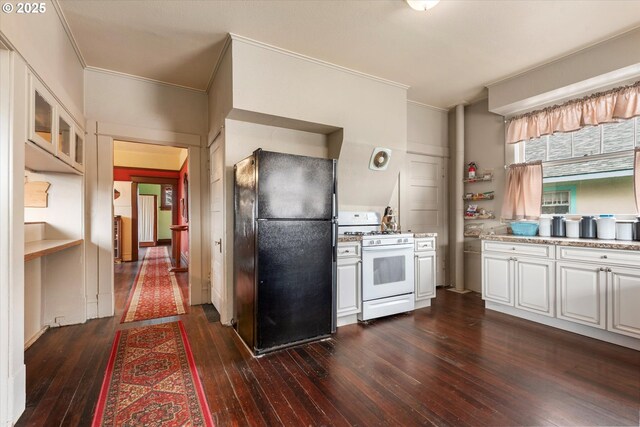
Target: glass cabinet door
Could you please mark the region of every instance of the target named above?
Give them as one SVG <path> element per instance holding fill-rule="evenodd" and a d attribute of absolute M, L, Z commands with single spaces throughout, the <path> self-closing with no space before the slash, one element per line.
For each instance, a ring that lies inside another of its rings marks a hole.
<path fill-rule="evenodd" d="M 58 120 L 58 156 L 68 161 L 71 161 L 71 153 L 72 143 L 71 139 L 72 133 L 72 128 L 61 115 Z"/>
<path fill-rule="evenodd" d="M 54 140 L 53 136 L 54 110 L 53 106 L 39 90 L 34 88 L 33 101 L 33 117 L 30 118 L 32 127 L 31 132 L 31 140 L 50 151 L 55 151 Z"/>
<path fill-rule="evenodd" d="M 84 169 L 84 143 L 83 138 L 80 134 L 76 133 L 75 136 L 75 148 L 74 161 L 76 169 L 83 171 Z"/>

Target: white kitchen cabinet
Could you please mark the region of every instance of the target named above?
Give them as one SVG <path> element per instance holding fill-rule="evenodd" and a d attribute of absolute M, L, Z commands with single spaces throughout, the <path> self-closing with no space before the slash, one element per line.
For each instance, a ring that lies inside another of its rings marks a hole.
<path fill-rule="evenodd" d="M 73 165 L 79 172 L 84 172 L 84 133 L 77 129 L 76 128 L 74 139 L 74 151 L 73 149 L 74 156 L 73 161 Z"/>
<path fill-rule="evenodd" d="M 515 307 L 521 309 L 548 316 L 554 316 L 555 312 L 555 261 L 551 260 L 520 257 L 514 257 L 515 283 Z"/>
<path fill-rule="evenodd" d="M 512 257 L 500 254 L 494 254 L 482 253 L 482 296 L 484 300 L 490 301 L 502 304 L 510 305 L 514 305 L 514 286 Z"/>
<path fill-rule="evenodd" d="M 57 144 L 56 155 L 66 163 L 72 166 L 74 165 L 75 149 L 75 140 L 74 142 L 75 133 L 72 120 L 69 117 L 61 108 L 58 109 L 57 124 L 57 137 L 56 135 Z"/>
<path fill-rule="evenodd" d="M 339 242 L 337 250 L 337 287 L 336 304 L 337 326 L 342 326 L 357 322 L 357 316 L 361 311 L 362 262 L 361 259 L 361 242 Z"/>
<path fill-rule="evenodd" d="M 340 317 L 360 313 L 361 309 L 360 297 L 361 279 L 361 260 L 358 258 L 337 259 L 337 317 Z"/>
<path fill-rule="evenodd" d="M 608 314 L 607 329 L 610 331 L 626 335 L 640 339 L 640 269 L 635 268 L 615 267 L 607 267 L 608 297 L 608 306 L 607 310 Z"/>
<path fill-rule="evenodd" d="M 602 329 L 606 328 L 606 319 L 605 315 L 606 305 L 606 268 L 593 264 L 566 262 L 561 261 L 556 264 L 557 302 L 557 310 L 556 317 L 562 319 Z"/>
<path fill-rule="evenodd" d="M 415 257 L 415 279 L 416 283 L 415 290 L 415 300 L 417 301 L 430 299 L 436 296 L 435 288 L 436 278 L 436 251 L 427 251 L 425 252 L 416 252 Z"/>
<path fill-rule="evenodd" d="M 57 140 L 56 136 L 57 128 L 57 115 L 54 98 L 35 76 L 29 74 L 29 113 L 28 117 L 29 135 L 29 139 L 42 148 L 54 154 L 57 154 Z"/>

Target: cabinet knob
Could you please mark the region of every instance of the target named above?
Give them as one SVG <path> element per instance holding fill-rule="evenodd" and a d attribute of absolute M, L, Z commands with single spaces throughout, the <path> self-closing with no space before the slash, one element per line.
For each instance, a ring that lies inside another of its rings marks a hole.
<path fill-rule="evenodd" d="M 606 271 L 608 272 L 612 272 L 612 269 L 611 268 L 607 268 Z"/>
<path fill-rule="evenodd" d="M 600 266 L 599 271 L 605 271 L 605 270 L 602 266 L 601 268 Z"/>
<path fill-rule="evenodd" d="M 606 259 L 609 257 L 606 255 L 602 255 L 601 257 L 602 259 Z"/>

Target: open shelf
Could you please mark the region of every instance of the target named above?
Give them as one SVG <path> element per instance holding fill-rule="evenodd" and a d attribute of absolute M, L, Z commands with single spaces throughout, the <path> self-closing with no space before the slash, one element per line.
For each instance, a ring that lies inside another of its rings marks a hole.
<path fill-rule="evenodd" d="M 40 240 L 28 242 L 25 243 L 25 251 L 24 260 L 25 262 L 57 252 L 76 246 L 83 244 L 83 239 L 79 239 L 75 240 L 71 239 L 69 240 Z"/>

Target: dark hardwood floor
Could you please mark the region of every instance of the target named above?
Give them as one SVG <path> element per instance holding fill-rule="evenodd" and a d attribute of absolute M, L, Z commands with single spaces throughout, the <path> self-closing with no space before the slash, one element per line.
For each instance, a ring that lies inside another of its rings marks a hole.
<path fill-rule="evenodd" d="M 253 359 L 232 329 L 217 322 L 210 306 L 191 307 L 189 315 L 121 325 L 119 319 L 139 263 L 127 263 L 116 266 L 116 316 L 48 331 L 26 352 L 27 376 L 27 409 L 17 425 L 50 426 L 87 426 L 91 423 L 114 334 L 117 329 L 181 319 L 184 323 L 215 422 L 219 426 L 234 425 L 452 425 L 640 425 L 640 352 L 486 310 L 478 294 L 462 295 L 439 290 L 432 307 L 368 323 L 343 327 L 330 339 Z M 178 279 L 184 287 L 186 274 L 181 274 Z"/>

